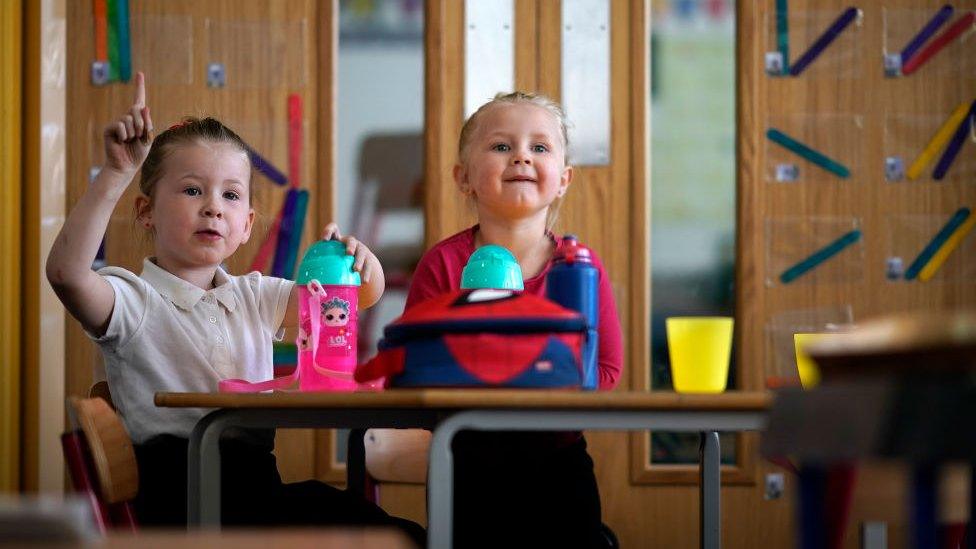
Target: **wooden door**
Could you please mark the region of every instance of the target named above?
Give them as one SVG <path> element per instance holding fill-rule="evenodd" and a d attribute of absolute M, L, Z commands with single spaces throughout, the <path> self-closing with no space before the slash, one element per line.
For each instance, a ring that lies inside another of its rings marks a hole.
<path fill-rule="evenodd" d="M 239 2 L 228 0 L 202 2 L 149 0 L 129 3 L 132 67 L 146 72 L 148 100 L 158 132 L 188 116 L 215 116 L 237 132 L 255 151 L 312 193 L 302 239 L 304 250 L 333 214 L 334 72 L 336 33 L 336 3 L 305 0 Z M 132 98 L 132 83 L 93 84 L 90 71 L 95 55 L 93 2 L 67 2 L 68 57 L 67 62 L 67 205 L 69 209 L 83 193 L 91 171 L 102 163 L 101 128 L 126 110 Z M 277 449 L 282 476 L 287 480 L 332 477 L 332 454 L 325 432 L 286 431 L 279 434 Z M 105 238 L 105 262 L 139 272 L 150 247 L 132 216 L 137 185 L 132 184 L 114 213 Z M 252 202 L 258 213 L 253 237 L 226 263 L 232 275 L 246 273 L 282 205 L 286 190 L 256 172 L 252 176 Z M 75 321 L 69 318 L 67 332 L 66 395 L 84 395 L 99 370 L 100 354 Z M 295 94 L 302 100 L 300 162 L 295 170 L 289 164 L 289 98 Z M 222 65 L 226 80 L 221 87 L 208 84 L 208 67 L 214 62 Z"/>

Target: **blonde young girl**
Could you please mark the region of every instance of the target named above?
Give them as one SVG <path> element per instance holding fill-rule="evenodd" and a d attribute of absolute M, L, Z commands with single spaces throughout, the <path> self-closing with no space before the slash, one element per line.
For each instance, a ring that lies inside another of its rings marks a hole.
<path fill-rule="evenodd" d="M 156 408 L 152 403 L 155 391 L 216 392 L 220 379 L 235 378 L 259 381 L 272 378 L 272 341 L 282 328 L 297 324 L 298 292 L 291 281 L 252 273 L 242 276 L 229 275 L 220 265 L 250 238 L 255 215 L 251 203 L 251 167 L 245 144 L 236 134 L 215 119 L 188 119 L 152 139 L 153 121 L 145 99 L 144 75 L 138 73 L 133 107 L 104 131 L 106 164 L 70 213 L 48 256 L 47 275 L 60 300 L 102 350 L 108 382 L 116 405 L 135 444 L 141 484 L 136 502 L 137 518 L 144 524 L 186 524 L 187 436 L 205 411 Z M 272 453 L 273 433 L 242 433 L 223 442 L 225 522 L 250 525 L 264 523 L 388 523 L 394 520 L 372 504 L 318 482 L 282 485 Z M 95 272 L 90 269 L 114 208 L 141 166 L 140 192 L 136 200 L 137 224 L 151 234 L 155 255 L 144 260 L 141 275 L 115 266 Z M 359 300 L 363 308 L 372 305 L 384 291 L 383 271 L 375 256 L 353 237 L 344 240 L 363 281 Z M 338 228 L 330 223 L 322 238 L 340 237 Z M 407 526 L 416 535 L 419 528 L 409 522 Z"/>
<path fill-rule="evenodd" d="M 406 307 L 460 287 L 462 269 L 475 249 L 486 244 L 503 245 L 516 256 L 523 274 L 525 291 L 544 296 L 546 277 L 551 267 L 553 254 L 561 240 L 550 231 L 559 205 L 573 180 L 573 170 L 565 158 L 568 144 L 564 113 L 556 103 L 541 95 L 516 92 L 497 96 L 474 113 L 462 127 L 453 177 L 461 193 L 473 201 L 479 223 L 438 243 L 423 256 L 413 276 Z M 612 545 L 613 534 L 602 525 L 599 495 L 590 457 L 581 433 L 462 433 L 455 445 L 455 547 L 526 545 L 562 547 L 596 547 Z M 622 363 L 621 329 L 609 279 L 598 257 L 593 258 L 599 273 L 599 387 L 604 390 L 613 389 L 619 380 Z"/>

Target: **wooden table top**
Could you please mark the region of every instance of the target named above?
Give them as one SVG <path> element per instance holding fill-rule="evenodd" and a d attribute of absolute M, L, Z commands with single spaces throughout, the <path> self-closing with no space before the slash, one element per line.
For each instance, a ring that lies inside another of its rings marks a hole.
<path fill-rule="evenodd" d="M 242 393 L 184 393 L 164 392 L 156 393 L 154 401 L 160 407 L 243 408 L 285 409 L 304 408 L 436 409 L 443 410 L 475 409 L 564 409 L 587 410 L 593 409 L 616 410 L 677 411 L 684 410 L 707 411 L 766 411 L 772 404 L 772 394 L 768 392 L 729 391 L 721 394 L 681 394 L 663 391 L 646 392 L 638 391 L 589 392 L 556 390 L 472 389 L 390 389 L 383 391 L 359 392 L 304 392 Z"/>
<path fill-rule="evenodd" d="M 119 548 L 144 547 L 183 549 L 210 548 L 223 546 L 244 549 L 266 549 L 279 547 L 293 549 L 336 547 L 364 549 L 406 549 L 415 547 L 411 540 L 398 530 L 387 528 L 324 527 L 320 528 L 254 529 L 238 529 L 230 528 L 217 532 L 211 531 L 141 530 L 137 533 L 111 533 L 99 543 L 98 547 L 109 549 Z"/>

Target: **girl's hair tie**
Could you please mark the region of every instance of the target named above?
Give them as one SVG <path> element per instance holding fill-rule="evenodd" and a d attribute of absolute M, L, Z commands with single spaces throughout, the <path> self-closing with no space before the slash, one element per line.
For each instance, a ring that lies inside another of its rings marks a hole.
<path fill-rule="evenodd" d="M 187 126 L 190 122 L 186 120 L 179 122 L 169 127 L 166 131 L 169 131 L 181 128 L 182 127 Z"/>

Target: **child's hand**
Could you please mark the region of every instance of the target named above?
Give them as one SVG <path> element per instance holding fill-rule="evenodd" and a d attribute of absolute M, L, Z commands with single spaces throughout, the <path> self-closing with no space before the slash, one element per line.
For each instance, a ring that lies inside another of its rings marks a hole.
<path fill-rule="evenodd" d="M 148 153 L 152 139 L 153 125 L 148 106 L 146 106 L 145 79 L 143 72 L 137 72 L 136 77 L 136 87 L 134 103 L 127 113 L 118 120 L 106 127 L 103 133 L 106 155 L 106 168 L 131 177 L 140 168 Z"/>
<path fill-rule="evenodd" d="M 338 226 L 335 222 L 331 222 L 325 228 L 322 237 L 323 240 L 337 239 L 346 244 L 346 253 L 355 257 L 353 269 L 360 273 L 363 284 L 370 283 L 370 278 L 377 272 L 382 273 L 382 268 L 378 259 L 369 248 L 352 236 L 341 236 Z"/>

